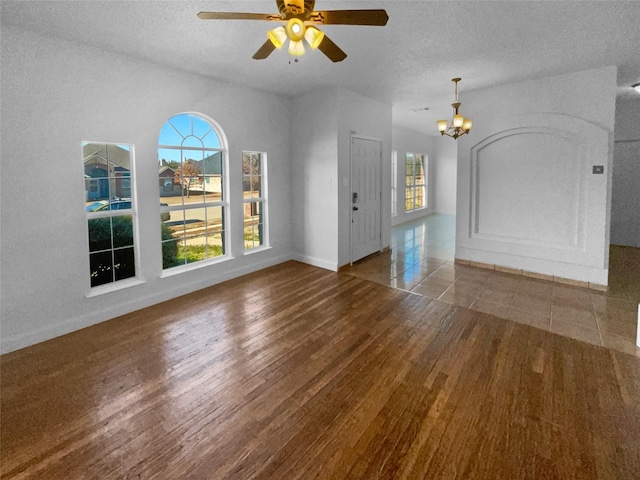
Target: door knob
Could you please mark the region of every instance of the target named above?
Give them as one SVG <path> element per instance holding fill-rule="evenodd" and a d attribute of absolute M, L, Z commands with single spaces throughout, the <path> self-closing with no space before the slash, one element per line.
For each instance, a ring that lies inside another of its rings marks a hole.
<path fill-rule="evenodd" d="M 353 211 L 358 211 L 358 207 L 357 206 L 353 206 Z"/>

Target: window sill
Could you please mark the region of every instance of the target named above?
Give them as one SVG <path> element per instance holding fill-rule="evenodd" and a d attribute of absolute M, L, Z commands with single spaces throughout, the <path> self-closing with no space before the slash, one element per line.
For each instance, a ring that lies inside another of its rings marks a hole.
<path fill-rule="evenodd" d="M 267 246 L 259 246 L 261 247 L 257 247 L 250 249 L 244 250 L 244 256 L 249 255 L 260 252 L 269 250 L 273 247 Z"/>
<path fill-rule="evenodd" d="M 85 298 L 91 298 L 129 288 L 134 286 L 139 285 L 146 283 L 146 281 L 138 278 L 133 278 L 131 279 L 123 280 L 104 285 L 93 287 L 90 292 L 86 294 Z"/>
<path fill-rule="evenodd" d="M 425 210 L 429 208 L 428 206 L 423 206 L 425 207 L 421 207 L 410 210 L 405 210 L 405 212 L 406 214 L 415 212 Z"/>
<path fill-rule="evenodd" d="M 210 266 L 226 262 L 235 258 L 231 256 L 223 256 L 217 258 L 206 261 L 202 261 L 184 265 L 174 267 L 162 271 L 161 278 L 173 277 L 171 276 L 179 275 L 183 273 L 196 270 Z"/>

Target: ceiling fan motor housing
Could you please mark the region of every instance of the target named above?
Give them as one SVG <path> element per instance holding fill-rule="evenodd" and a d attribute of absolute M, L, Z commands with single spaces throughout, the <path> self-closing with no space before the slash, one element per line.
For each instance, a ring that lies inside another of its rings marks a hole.
<path fill-rule="evenodd" d="M 312 12 L 315 6 L 315 0 L 276 0 L 277 5 L 280 13 L 284 18 L 286 18 L 292 15 L 296 16 L 301 15 Z"/>

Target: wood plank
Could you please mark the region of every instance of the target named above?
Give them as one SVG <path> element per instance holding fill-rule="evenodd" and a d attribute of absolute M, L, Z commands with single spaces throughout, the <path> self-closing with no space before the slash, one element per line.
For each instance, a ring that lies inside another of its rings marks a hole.
<path fill-rule="evenodd" d="M 234 479 L 375 479 L 484 479 L 491 478 L 636 479 L 640 463 L 640 358 L 388 287 L 353 276 L 328 272 L 293 261 L 258 272 L 0 357 L 1 479 L 151 478 Z"/>

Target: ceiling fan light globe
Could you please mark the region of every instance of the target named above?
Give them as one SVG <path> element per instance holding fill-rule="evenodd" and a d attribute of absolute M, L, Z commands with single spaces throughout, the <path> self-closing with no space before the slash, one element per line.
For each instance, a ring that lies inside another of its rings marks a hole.
<path fill-rule="evenodd" d="M 281 26 L 275 29 L 271 30 L 267 33 L 269 39 L 276 48 L 281 49 L 287 39 L 287 35 L 285 31 L 285 28 Z"/>
<path fill-rule="evenodd" d="M 285 29 L 287 36 L 292 42 L 296 41 L 300 41 L 304 38 L 305 32 L 305 27 L 303 21 L 298 18 L 291 18 L 287 23 Z"/>
<path fill-rule="evenodd" d="M 293 56 L 300 56 L 304 55 L 305 51 L 304 45 L 302 41 L 298 40 L 299 41 L 295 41 L 291 40 L 289 44 L 288 53 Z"/>
<path fill-rule="evenodd" d="M 310 26 L 306 28 L 304 36 L 309 45 L 312 49 L 316 49 L 324 39 L 324 33 L 315 27 L 314 26 Z"/>

